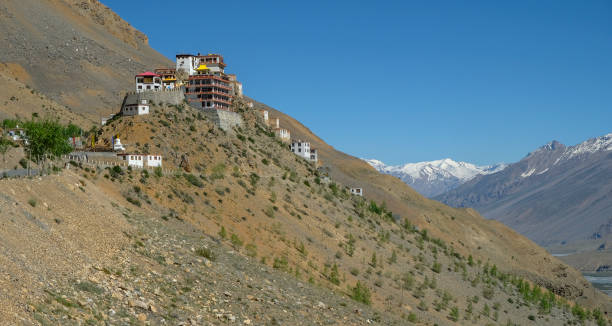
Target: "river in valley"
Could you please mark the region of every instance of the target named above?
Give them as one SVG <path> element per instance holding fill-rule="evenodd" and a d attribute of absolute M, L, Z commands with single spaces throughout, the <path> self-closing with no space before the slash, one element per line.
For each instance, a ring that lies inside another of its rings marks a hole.
<path fill-rule="evenodd" d="M 601 272 L 597 273 L 583 273 L 584 277 L 596 287 L 596 288 L 609 295 L 612 296 L 612 272 Z"/>

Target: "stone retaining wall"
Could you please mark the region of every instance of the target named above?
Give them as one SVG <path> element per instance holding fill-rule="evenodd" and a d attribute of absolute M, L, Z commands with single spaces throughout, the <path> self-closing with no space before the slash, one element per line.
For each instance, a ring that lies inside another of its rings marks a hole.
<path fill-rule="evenodd" d="M 138 104 L 141 100 L 145 99 L 149 101 L 149 103 L 155 103 L 157 106 L 161 103 L 165 103 L 169 105 L 178 105 L 183 103 L 185 99 L 184 91 L 183 88 L 178 88 L 173 90 L 155 91 L 148 91 L 137 93 L 132 92 L 128 93 L 124 99 L 122 107 L 122 110 L 125 105 Z"/>
<path fill-rule="evenodd" d="M 236 126 L 241 126 L 243 122 L 241 115 L 237 113 L 223 110 L 207 109 L 201 109 L 204 115 L 216 125 L 221 129 L 226 131 L 230 131 Z"/>

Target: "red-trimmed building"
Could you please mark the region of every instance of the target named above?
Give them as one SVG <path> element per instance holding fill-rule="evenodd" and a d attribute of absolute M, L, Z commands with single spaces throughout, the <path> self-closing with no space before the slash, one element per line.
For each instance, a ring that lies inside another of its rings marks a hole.
<path fill-rule="evenodd" d="M 136 75 L 135 79 L 136 83 L 136 92 L 138 93 L 146 91 L 158 91 L 162 90 L 162 80 L 160 75 L 154 73 L 149 71 Z"/>
<path fill-rule="evenodd" d="M 190 75 L 186 89 L 187 98 L 189 102 L 199 108 L 208 109 L 217 109 L 231 111 L 231 106 L 233 98 L 233 90 L 229 76 L 224 73 L 225 66 L 222 55 L 210 54 L 206 56 L 197 56 L 199 65 L 195 70 L 194 74 Z"/>

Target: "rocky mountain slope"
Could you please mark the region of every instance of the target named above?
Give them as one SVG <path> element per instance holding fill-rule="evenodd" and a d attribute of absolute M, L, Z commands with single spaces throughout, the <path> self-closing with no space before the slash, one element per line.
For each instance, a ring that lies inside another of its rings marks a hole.
<path fill-rule="evenodd" d="M 311 165 L 293 154 L 261 125 L 252 111 L 244 112 L 245 125 L 231 133 L 222 132 L 187 106 L 153 106 L 149 116 L 117 118 L 101 130 L 102 139 L 122 130 L 130 151 L 138 151 L 148 147 L 165 156 L 165 168 L 176 169 L 180 153 L 188 153 L 193 172 L 171 171 L 160 172 L 131 169 L 111 169 L 76 163 L 59 175 L 30 180 L 2 180 L 3 195 L 0 210 L 2 250 L 0 273 L 4 297 L 0 319 L 9 322 L 52 324 L 128 324 L 143 321 L 159 324 L 238 322 L 244 324 L 295 324 L 402 325 L 409 322 L 427 325 L 507 323 L 540 322 L 557 326 L 585 318 L 573 305 L 575 301 L 599 311 L 612 311 L 612 305 L 606 296 L 594 290 L 577 272 L 554 258 L 528 240 L 496 222 L 485 220 L 470 210 L 453 209 L 420 196 L 394 177 L 381 175 L 360 160 L 338 152 L 316 138 L 325 167 L 335 183 L 325 185 Z M 367 199 L 348 195 L 344 177 L 364 185 L 372 195 Z M 308 137 L 308 130 L 290 118 L 285 118 L 294 132 Z M 384 194 L 391 188 L 399 197 Z"/>
<path fill-rule="evenodd" d="M 510 165 L 504 170 L 495 174 L 479 176 L 457 188 L 437 197 L 438 200 L 455 207 L 471 207 L 476 209 L 488 218 L 499 220 L 542 245 L 553 245 L 606 236 L 609 229 L 604 227 L 609 221 L 612 210 L 612 201 L 609 195 L 612 190 L 612 183 L 610 177 L 612 173 L 612 134 L 587 140 L 577 145 L 568 147 L 554 141 L 529 154 L 519 162 Z"/>
<path fill-rule="evenodd" d="M 116 110 L 126 90 L 131 90 L 135 73 L 161 66 L 172 65 L 172 62 L 149 47 L 146 36 L 132 27 L 109 9 L 95 0 L 4 0 L 0 4 L 0 62 L 21 82 L 45 95 L 52 100 L 81 114 L 92 120 L 99 121 L 100 114 L 105 116 Z"/>
<path fill-rule="evenodd" d="M 58 174 L 37 179 L 0 180 L 0 320 L 4 324 L 109 324 L 113 325 L 148 324 L 186 325 L 231 323 L 247 325 L 337 325 L 474 324 L 551 324 L 608 322 L 602 313 L 612 312 L 612 300 L 594 289 L 579 273 L 522 236 L 498 222 L 484 219 L 473 210 L 453 208 L 423 197 L 397 178 L 379 173 L 364 161 L 336 150 L 296 120 L 259 102 L 252 111 L 242 101 L 237 104 L 246 124 L 228 133 L 219 129 L 196 110 L 184 105 L 170 106 L 153 102 L 149 116 L 118 117 L 99 131 L 99 140 L 119 134 L 129 151 L 162 154 L 165 171 L 115 168 L 72 162 Z M 127 25 L 107 23 L 106 17 L 116 17 L 94 2 L 29 1 L 1 3 L 3 15 L 13 15 L 11 23 L 29 28 L 29 23 L 16 19 L 31 7 L 41 14 L 78 20 L 74 33 L 91 33 L 122 51 L 133 53 L 135 62 L 155 64 L 160 54 L 147 55 L 148 46 L 115 36 Z M 258 119 L 257 109 L 268 109 L 294 137 L 310 141 L 319 151 L 322 167 L 318 169 L 293 154 Z M 38 84 L 45 81 L 43 74 L 24 86 L 17 85 L 23 96 L 45 94 L 62 103 L 74 98 L 95 102 L 98 96 L 64 85 L 62 76 L 49 79 L 65 92 L 56 98 L 50 90 L 38 90 Z M 10 63 L 10 74 L 36 71 L 36 63 L 27 59 L 17 66 Z M 59 107 L 75 121 L 82 114 L 89 117 L 89 107 Z M 349 195 L 349 186 L 363 186 L 365 198 Z M 192 171 L 178 169 L 182 155 L 188 155 Z M 33 104 L 28 114 L 55 114 Z M 49 38 L 50 49 L 62 48 L 63 39 Z M 104 79 L 90 87 L 107 93 Z M 101 70 L 121 71 L 111 62 L 102 66 Z M 331 176 L 331 184 L 322 183 L 324 174 Z M 131 84 L 131 74 L 119 83 Z"/>
<path fill-rule="evenodd" d="M 456 162 L 449 158 L 441 160 L 413 163 L 408 163 L 403 165 L 389 166 L 378 160 L 372 159 L 364 159 L 373 167 L 380 172 L 394 176 L 399 178 L 424 196 L 431 198 L 449 191 L 470 180 L 480 174 L 484 175 L 499 172 L 505 168 L 506 164 L 499 164 L 483 166 L 479 166 L 465 162 Z"/>

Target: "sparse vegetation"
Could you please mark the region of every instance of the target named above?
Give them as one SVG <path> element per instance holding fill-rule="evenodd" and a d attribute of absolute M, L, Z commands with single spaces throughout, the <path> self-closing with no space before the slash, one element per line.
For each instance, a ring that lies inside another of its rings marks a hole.
<path fill-rule="evenodd" d="M 367 305 L 371 304 L 371 294 L 369 289 L 363 284 L 359 281 L 358 281 L 355 286 L 351 290 L 351 298 L 356 301 L 359 302 L 363 303 Z"/>
<path fill-rule="evenodd" d="M 211 249 L 204 247 L 203 248 L 199 248 L 196 250 L 196 254 L 199 256 L 203 257 L 211 261 L 216 261 L 216 255 Z"/>

